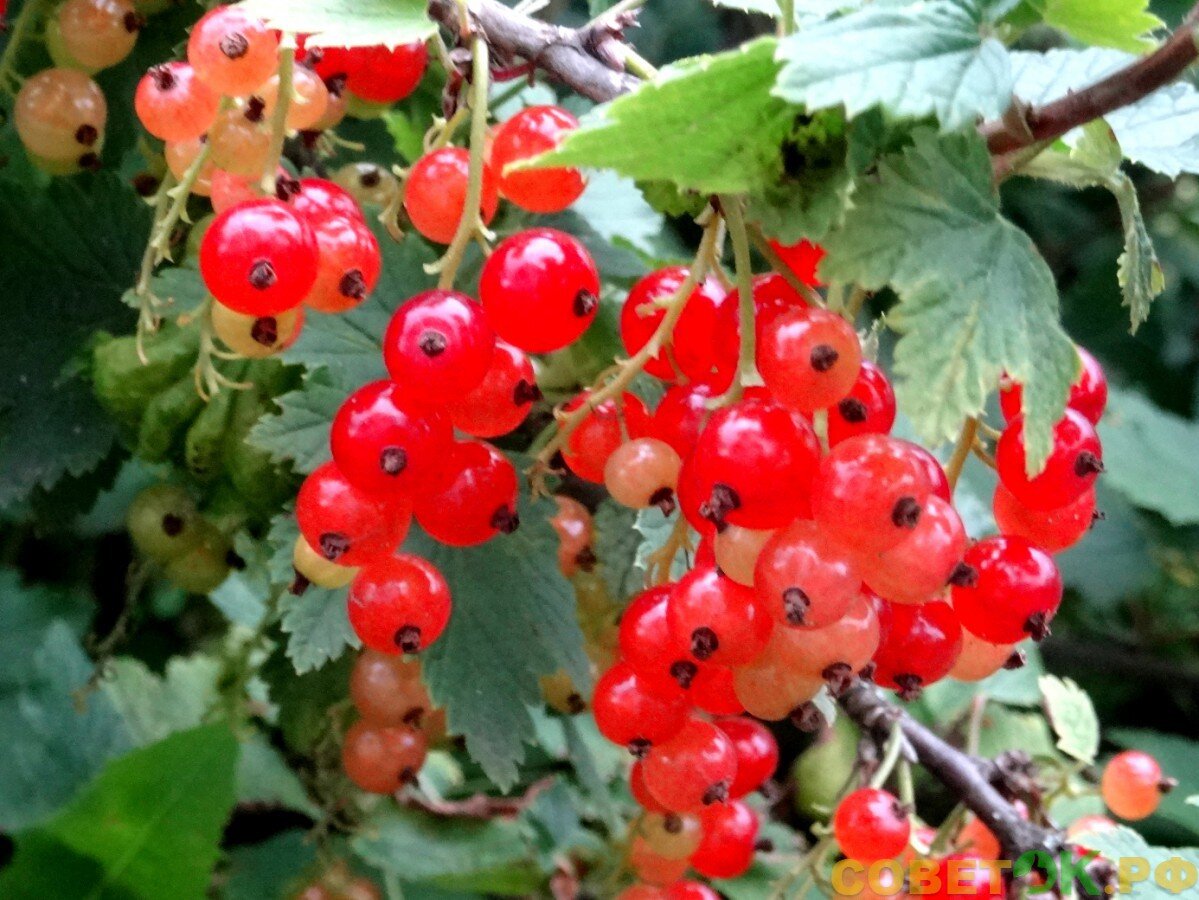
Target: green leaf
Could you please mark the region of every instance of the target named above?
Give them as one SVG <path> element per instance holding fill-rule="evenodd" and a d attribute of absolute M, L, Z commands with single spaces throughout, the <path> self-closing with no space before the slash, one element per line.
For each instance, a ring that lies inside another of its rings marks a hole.
<path fill-rule="evenodd" d="M 308 377 L 301 388 L 278 397 L 275 402 L 279 409 L 277 414 L 263 417 L 251 429 L 247 439 L 250 444 L 268 453 L 274 463 L 292 462 L 298 472 L 309 473 L 329 459 L 329 427 L 335 413 L 348 394 L 344 388 L 330 386 L 318 378 Z"/>
<path fill-rule="evenodd" d="M 301 884 L 304 870 L 315 864 L 315 845 L 302 830 L 294 829 L 277 835 L 259 843 L 235 847 L 230 850 L 228 864 L 224 871 L 224 883 L 221 895 L 222 900 L 281 900 L 292 895 Z"/>
<path fill-rule="evenodd" d="M 989 705 L 979 736 L 979 756 L 994 757 L 1007 750 L 1020 749 L 1033 756 L 1054 756 L 1054 745 L 1052 733 L 1044 715 L 1039 712 L 1020 711 L 998 704 Z"/>
<path fill-rule="evenodd" d="M 311 35 L 306 46 L 370 46 L 380 44 L 390 47 L 426 39 L 436 28 L 426 15 L 426 3 L 421 0 L 306 0 L 302 4 L 286 0 L 246 0 L 243 6 L 247 11 L 262 18 L 275 28 L 294 33 Z"/>
<path fill-rule="evenodd" d="M 653 506 L 638 511 L 634 525 L 635 532 L 640 536 L 640 542 L 637 548 L 634 561 L 635 570 L 643 581 L 649 569 L 649 556 L 665 545 L 675 525 L 676 517 L 666 517 L 659 508 Z M 671 563 L 671 578 L 681 577 L 689 567 L 688 553 L 677 553 Z M 682 514 L 676 511 L 675 516 Z"/>
<path fill-rule="evenodd" d="M 219 852 L 219 840 L 234 799 L 233 780 L 237 743 L 225 725 L 213 725 L 182 732 L 116 759 L 54 819 L 32 832 L 19 834 L 13 864 L 0 875 L 0 893 L 7 898 L 45 897 L 49 896 L 150 898 L 161 897 L 164 885 L 169 885 L 172 897 L 203 898 Z M 93 864 L 83 880 L 80 873 L 59 865 L 59 853 L 64 850 L 74 859 Z"/>
<path fill-rule="evenodd" d="M 1113 609 L 1117 603 L 1145 587 L 1157 569 L 1147 528 L 1136 511 L 1105 478 L 1096 483 L 1097 507 L 1106 517 L 1095 525 L 1083 540 L 1055 558 L 1066 585 L 1079 591 L 1097 608 Z"/>
<path fill-rule="evenodd" d="M 851 117 L 877 105 L 898 116 L 916 118 L 935 115 L 947 131 L 973 123 L 978 117 L 995 118 L 1009 106 L 1013 81 L 1006 48 L 993 37 L 983 37 L 988 4 L 977 0 L 930 0 L 899 8 L 876 4 L 838 18 L 808 26 L 781 42 L 778 56 L 784 63 L 774 93 L 811 110 L 843 105 Z"/>
<path fill-rule="evenodd" d="M 1014 706 L 1035 707 L 1040 705 L 1043 696 L 1038 680 L 1045 670 L 1036 644 L 1026 643 L 1019 648 L 1026 653 L 1026 663 L 1022 668 L 1014 670 L 1002 670 L 978 682 L 963 682 L 947 678 L 932 685 L 922 693 L 919 702 L 937 722 L 948 725 L 966 710 L 974 696 L 985 695 L 989 700 Z"/>
<path fill-rule="evenodd" d="M 1069 388 L 1080 366 L 1074 345 L 1061 328 L 1054 277 L 1026 234 L 1000 216 L 987 148 L 975 134 L 939 137 L 926 130 L 915 133 L 913 146 L 880 162 L 878 182 L 860 185 L 843 226 L 824 242 L 828 253 L 821 270 L 826 279 L 857 283 L 869 290 L 891 285 L 902 299 L 890 322 L 902 335 L 894 352 L 900 402 L 920 433 L 931 441 L 953 439 L 965 417 L 980 414 L 1004 371 L 1023 384 L 1029 471 L 1038 471 L 1052 447 L 1051 429 L 1062 413 Z"/>
<path fill-rule="evenodd" d="M 552 503 L 521 502 L 519 530 L 510 535 L 501 535 L 477 547 L 458 549 L 440 545 L 415 529 L 403 549 L 428 559 L 442 571 L 451 589 L 454 609 L 445 634 L 425 652 L 424 673 L 434 701 L 447 709 L 449 731 L 465 736 L 467 749 L 491 780 L 505 789 L 514 784 L 525 753 L 523 743 L 532 739 L 535 729 L 527 707 L 542 705 L 539 677 L 564 668 L 581 688 L 590 684 L 589 667 L 575 613 L 574 595 L 568 582 L 560 575 L 556 562 L 557 536 L 547 521 L 553 514 Z"/>
<path fill-rule="evenodd" d="M 135 746 L 142 746 L 158 741 L 175 732 L 198 726 L 217 698 L 217 682 L 221 669 L 221 663 L 215 658 L 198 654 L 191 657 L 175 657 L 169 660 L 162 678 L 156 675 L 141 661 L 133 658 L 119 658 L 110 662 L 108 674 L 102 683 L 103 691 L 120 714 Z"/>
<path fill-rule="evenodd" d="M 1187 829 L 1199 840 L 1199 804 L 1193 803 L 1195 793 L 1199 791 L 1199 773 L 1194 764 L 1199 755 L 1199 742 L 1174 735 L 1141 729 L 1116 729 L 1106 733 L 1106 738 L 1124 748 L 1141 750 L 1150 754 L 1159 762 L 1165 774 L 1178 780 L 1178 786 L 1163 797 L 1161 805 L 1154 814 Z"/>
<path fill-rule="evenodd" d="M 1085 763 L 1093 763 L 1099 747 L 1099 724 L 1090 697 L 1073 680 L 1047 675 L 1038 680 L 1044 697 L 1046 711 L 1057 738 L 1057 747 L 1068 756 Z"/>
<path fill-rule="evenodd" d="M 778 0 L 710 0 L 715 6 L 762 14 L 774 18 L 778 18 L 780 11 Z"/>
<path fill-rule="evenodd" d="M 692 59 L 667 68 L 633 92 L 596 109 L 558 150 L 537 158 L 535 167 L 570 165 L 611 169 L 636 180 L 661 180 L 704 193 L 741 192 L 765 186 L 780 157 L 780 147 L 791 126 L 795 111 L 769 93 L 778 68 L 773 58 L 775 41 L 763 38 L 723 54 Z"/>
<path fill-rule="evenodd" d="M 1109 404 L 1099 428 L 1103 444 L 1107 486 L 1117 490 L 1136 506 L 1157 512 L 1174 525 L 1199 524 L 1199 478 L 1194 464 L 1199 455 L 1199 424 L 1158 408 L 1143 396 L 1131 391 L 1114 388 L 1109 391 Z"/>
<path fill-rule="evenodd" d="M 1148 34 L 1163 27 L 1164 23 L 1148 10 L 1148 0 L 1039 0 L 1032 5 L 1039 8 L 1045 23 L 1060 29 L 1084 44 L 1108 47 L 1135 53 L 1154 49 L 1155 43 Z"/>
<path fill-rule="evenodd" d="M 264 664 L 260 674 L 268 686 L 271 701 L 279 707 L 278 724 L 288 748 L 302 754 L 311 754 L 314 745 L 328 735 L 333 724 L 329 714 L 329 707 L 346 699 L 353 658 L 347 654 L 319 669 L 298 674 L 291 662 L 281 650 L 276 650 Z"/>
<path fill-rule="evenodd" d="M 642 589 L 645 581 L 645 571 L 636 565 L 637 552 L 644 538 L 634 527 L 637 517 L 637 512 L 614 502 L 604 502 L 599 506 L 593 518 L 594 532 L 594 549 L 609 595 L 618 602 Z"/>
<path fill-rule="evenodd" d="M 235 781 L 237 802 L 247 804 L 262 804 L 287 808 L 305 813 L 315 819 L 320 819 L 321 812 L 309 797 L 297 774 L 288 764 L 279 751 L 269 744 L 263 735 L 254 733 L 240 743 Z"/>
<path fill-rule="evenodd" d="M 1086 834 L 1086 846 L 1108 859 L 1116 861 L 1126 860 L 1124 872 L 1129 876 L 1120 880 L 1119 895 L 1141 900 L 1163 900 L 1185 893 L 1195 883 L 1182 880 L 1180 868 L 1193 874 L 1199 863 L 1199 848 L 1170 848 L 1151 846 L 1138 834 L 1129 828 L 1121 826 L 1114 829 Z"/>

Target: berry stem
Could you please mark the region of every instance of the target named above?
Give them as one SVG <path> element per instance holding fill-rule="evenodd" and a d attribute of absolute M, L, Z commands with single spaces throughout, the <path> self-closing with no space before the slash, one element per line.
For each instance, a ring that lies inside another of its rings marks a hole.
<path fill-rule="evenodd" d="M 680 513 L 662 546 L 650 553 L 647 558 L 647 571 L 646 576 L 647 586 L 656 586 L 665 584 L 671 581 L 672 567 L 677 554 L 681 551 L 689 551 L 691 547 L 687 519 Z"/>
<path fill-rule="evenodd" d="M 291 36 L 285 34 L 282 39 L 279 56 L 277 97 L 271 120 L 271 138 L 270 151 L 267 157 L 267 164 L 262 177 L 261 186 L 264 193 L 269 196 L 273 196 L 276 188 L 276 172 L 280 161 L 287 132 L 287 117 L 293 98 L 293 80 L 295 57 L 295 46 Z"/>
<path fill-rule="evenodd" d="M 40 19 L 47 4 L 46 0 L 27 0 L 11 24 L 10 36 L 0 57 L 0 90 L 14 97 L 19 89 L 22 79 L 16 71 L 17 61 L 21 47 Z"/>
<path fill-rule="evenodd" d="M 443 257 L 428 270 L 439 274 L 438 287 L 443 290 L 452 288 L 466 248 L 477 235 L 485 234 L 485 226 L 480 215 L 488 110 L 489 70 L 489 50 L 486 42 L 478 33 L 471 38 L 472 60 L 472 78 L 469 101 L 471 115 L 469 177 L 463 213 L 454 236 Z"/>
<path fill-rule="evenodd" d="M 884 755 L 878 767 L 869 780 L 868 787 L 877 788 L 882 788 L 891 775 L 900 759 L 905 742 L 899 726 L 897 722 L 892 728 L 891 733 L 887 740 L 884 751 Z"/>
<path fill-rule="evenodd" d="M 826 308 L 827 304 L 822 296 L 818 292 L 798 278 L 790 268 L 774 250 L 758 225 L 751 223 L 748 227 L 748 234 L 754 246 L 766 260 L 774 271 L 785 279 L 791 287 L 798 291 L 810 305 L 819 308 Z"/>
<path fill-rule="evenodd" d="M 945 468 L 946 474 L 951 490 L 955 488 L 963 469 L 965 462 L 973 448 L 979 425 L 979 417 L 969 417 L 964 421 L 952 454 Z"/>
<path fill-rule="evenodd" d="M 740 339 L 738 371 L 728 390 L 718 397 L 708 403 L 713 409 L 739 400 L 746 384 L 757 380 L 756 357 L 756 330 L 752 262 L 742 206 L 742 199 L 738 197 L 721 196 L 720 200 L 733 250 L 739 303 Z"/>
<path fill-rule="evenodd" d="M 793 33 L 795 25 L 795 19 L 794 0 L 778 0 L 780 12 L 778 26 L 778 37 L 785 37 Z"/>

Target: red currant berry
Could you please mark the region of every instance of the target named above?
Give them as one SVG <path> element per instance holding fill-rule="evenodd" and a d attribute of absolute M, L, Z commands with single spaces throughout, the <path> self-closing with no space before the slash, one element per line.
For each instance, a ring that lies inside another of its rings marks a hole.
<path fill-rule="evenodd" d="M 485 542 L 499 533 L 509 534 L 519 526 L 519 519 L 516 508 L 518 478 L 512 463 L 497 449 L 482 440 L 455 443 L 447 452 L 443 465 L 448 475 L 438 479 L 447 486 L 435 492 L 424 492 L 417 496 L 414 509 L 416 519 L 429 535 L 442 543 L 454 546 L 470 546 Z"/>
<path fill-rule="evenodd" d="M 753 280 L 753 293 L 756 329 L 759 340 L 765 327 L 777 314 L 796 309 L 805 308 L 809 305 L 807 300 L 781 275 L 773 273 L 755 276 Z M 738 296 L 735 290 L 733 296 Z"/>
<path fill-rule="evenodd" d="M 826 254 L 821 246 L 804 240 L 787 246 L 772 239 L 768 244 L 800 281 L 811 287 L 818 287 L 822 285 L 816 274 L 817 267 Z"/>
<path fill-rule="evenodd" d="M 830 446 L 834 446 L 855 435 L 869 433 L 888 434 L 896 418 L 896 399 L 891 385 L 881 368 L 867 360 L 863 360 L 856 380 L 846 396 L 829 408 L 828 421 L 828 437 Z"/>
<path fill-rule="evenodd" d="M 629 788 L 634 800 L 647 812 L 651 814 L 663 814 L 669 811 L 657 801 L 649 791 L 644 779 L 644 760 L 635 760 L 632 765 L 629 772 Z"/>
<path fill-rule="evenodd" d="M 12 107 L 12 122 L 23 145 L 30 155 L 52 163 L 75 164 L 87 159 L 98 161 L 96 155 L 102 144 L 107 117 L 107 106 L 104 93 L 96 83 L 84 73 L 67 68 L 50 68 L 32 75 L 23 82 Z"/>
<path fill-rule="evenodd" d="M 389 48 L 383 45 L 354 48 L 349 51 L 352 61 L 345 72 L 346 78 L 346 88 L 358 97 L 373 103 L 392 103 L 409 96 L 416 88 L 423 76 L 427 65 L 427 48 L 422 40 Z"/>
<path fill-rule="evenodd" d="M 708 886 L 699 882 L 691 881 L 678 881 L 667 888 L 664 900 L 720 900 L 717 892 Z"/>
<path fill-rule="evenodd" d="M 944 591 L 955 568 L 962 559 L 967 543 L 966 530 L 954 506 L 932 494 L 924 502 L 918 524 L 904 540 L 879 554 L 859 557 L 864 580 L 870 588 L 887 600 L 898 603 L 921 603 Z"/>
<path fill-rule="evenodd" d="M 806 679 L 827 682 L 839 693 L 859 671 L 869 663 L 878 649 L 882 634 L 878 609 L 883 603 L 867 593 L 859 593 L 841 618 L 824 628 L 777 628 L 766 653 L 772 653 L 788 668 Z"/>
<path fill-rule="evenodd" d="M 66 0 L 56 11 L 46 27 L 46 47 L 56 64 L 92 73 L 115 66 L 127 58 L 134 48 L 139 33 L 145 22 L 128 0 Z"/>
<path fill-rule="evenodd" d="M 490 367 L 495 347 L 495 337 L 481 306 L 463 294 L 445 290 L 433 290 L 419 294 L 400 307 L 393 316 L 385 333 L 383 346 L 384 360 L 391 376 L 402 388 L 405 395 L 427 403 L 443 403 L 461 399 L 482 382 Z"/>
<path fill-rule="evenodd" d="M 1077 499 L 1061 508 L 1050 510 L 1032 510 L 1023 505 L 1000 483 L 996 488 L 993 498 L 993 513 L 1000 533 L 1022 537 L 1050 553 L 1057 553 L 1070 547 L 1079 541 L 1094 524 L 1096 516 L 1096 498 L 1094 489 L 1088 489 Z"/>
<path fill-rule="evenodd" d="M 592 547 L 594 532 L 592 516 L 585 506 L 573 498 L 562 495 L 555 495 L 554 500 L 558 511 L 549 521 L 559 540 L 558 553 L 559 570 L 569 579 L 581 569 L 588 571 L 592 570 L 596 561 Z"/>
<path fill-rule="evenodd" d="M 316 468 L 305 480 L 297 496 L 296 515 L 300 530 L 308 544 L 326 559 L 348 567 L 359 566 L 392 552 L 405 537 L 410 523 L 410 513 L 406 505 L 390 502 L 386 498 L 363 491 L 350 482 L 333 461 Z"/>
<path fill-rule="evenodd" d="M 777 650 L 784 640 L 780 634 L 791 629 L 776 628 L 762 656 L 751 665 L 739 667 L 734 671 L 734 686 L 737 697 L 747 712 L 757 718 L 772 721 L 786 719 L 800 706 L 815 697 L 825 685 L 819 677 L 810 676 L 796 670 L 782 659 Z"/>
<path fill-rule="evenodd" d="M 420 718 L 416 715 L 408 716 L 415 706 L 424 706 L 428 696 L 420 677 L 420 664 L 415 660 L 389 654 L 384 654 L 368 649 L 362 652 L 355 661 L 350 678 L 350 697 L 363 718 L 382 724 L 405 724 L 405 718 Z"/>
<path fill-rule="evenodd" d="M 693 290 L 675 327 L 670 345 L 659 351 L 645 366 L 645 372 L 667 381 L 677 380 L 676 369 L 689 379 L 697 381 L 711 380 L 723 390 L 736 367 L 738 350 L 736 302 L 729 302 L 729 296 L 714 278 L 708 278 Z M 634 354 L 647 344 L 665 315 L 665 310 L 655 302 L 669 300 L 682 286 L 688 275 L 684 267 L 670 267 L 650 273 L 635 284 L 622 307 L 620 328 L 623 345 L 629 354 Z"/>
<path fill-rule="evenodd" d="M 937 889 L 923 894 L 929 900 L 1001 900 L 1007 895 L 1001 868 L 992 860 L 980 859 L 976 854 L 950 854 L 937 862 L 936 870 L 930 874 L 930 879 L 936 879 Z"/>
<path fill-rule="evenodd" d="M 541 399 L 532 363 L 523 351 L 501 340 L 497 340 L 489 368 L 482 382 L 460 399 L 451 403 L 448 408 L 454 427 L 475 437 L 497 437 L 513 431 L 524 421 L 534 401 Z"/>
<path fill-rule="evenodd" d="M 754 585 L 759 598 L 776 622 L 795 627 L 822 628 L 835 622 L 845 614 L 859 593 L 861 576 L 849 553 L 830 540 L 811 520 L 800 520 L 774 533 L 761 550 L 754 571 Z"/>
<path fill-rule="evenodd" d="M 523 109 L 498 127 L 494 134 L 490 151 L 490 163 L 498 175 L 500 193 L 518 207 L 534 213 L 547 214 L 563 211 L 578 199 L 587 184 L 578 170 L 573 168 L 554 168 L 505 172 L 508 164 L 531 158 L 557 148 L 579 124 L 574 115 L 558 106 L 534 106 Z"/>
<path fill-rule="evenodd" d="M 1023 416 L 1017 417 L 1009 423 L 996 445 L 996 465 L 1002 485 L 1023 505 L 1034 510 L 1052 510 L 1068 505 L 1092 487 L 1099 473 L 1103 471 L 1102 450 L 1099 438 L 1089 420 L 1073 409 L 1067 409 L 1065 416 L 1054 426 L 1052 451 L 1041 473 L 1031 477 L 1027 474 Z"/>
<path fill-rule="evenodd" d="M 427 239 L 436 243 L 449 244 L 453 239 L 464 211 L 469 177 L 469 153 L 463 148 L 445 147 L 422 156 L 412 167 L 405 182 L 404 195 L 404 207 L 414 228 Z M 494 177 L 489 168 L 484 170 L 479 211 L 485 224 L 491 221 L 498 207 L 498 195 Z"/>
<path fill-rule="evenodd" d="M 1015 644 L 998 644 L 986 641 L 963 628 L 962 635 L 963 641 L 961 651 L 949 674 L 950 677 L 960 681 L 975 682 L 987 677 L 1004 668 L 1018 668 L 1024 665 L 1024 655 L 1015 649 Z"/>
<path fill-rule="evenodd" d="M 303 301 L 311 308 L 324 313 L 344 312 L 360 304 L 375 287 L 380 274 L 381 258 L 378 242 L 369 228 L 360 219 L 330 218 L 312 224 L 319 255 L 318 273 L 315 283 Z"/>
<path fill-rule="evenodd" d="M 977 636 L 994 643 L 1015 643 L 1030 636 L 1038 640 L 1048 634 L 1049 626 L 1061 602 L 1063 589 L 1061 576 L 1050 555 L 1022 538 L 1013 536 L 996 536 L 979 541 L 965 552 L 961 566 L 953 576 L 952 600 L 963 626 Z"/>
<path fill-rule="evenodd" d="M 746 586 L 754 586 L 754 571 L 762 550 L 775 532 L 770 530 L 752 530 L 729 524 L 724 530 L 718 533 L 712 541 L 716 563 L 723 572 L 735 581 Z"/>
<path fill-rule="evenodd" d="M 848 439 L 834 447 L 821 464 L 813 494 L 813 509 L 817 523 L 833 538 L 861 553 L 880 552 L 894 546 L 911 534 L 918 525 L 923 505 L 933 488 L 925 464 L 912 450 L 913 444 L 884 435 L 866 434 Z"/>
<path fill-rule="evenodd" d="M 1146 818 L 1156 810 L 1164 793 L 1173 788 L 1174 782 L 1163 778 L 1161 767 L 1153 757 L 1143 751 L 1129 750 L 1116 755 L 1104 767 L 1101 780 L 1101 794 L 1106 805 L 1116 816 L 1128 820 L 1138 820 Z"/>
<path fill-rule="evenodd" d="M 686 459 L 692 452 L 710 412 L 707 402 L 721 393 L 703 381 L 669 387 L 660 401 L 653 415 L 652 434 L 675 449 L 681 459 Z"/>
<path fill-rule="evenodd" d="M 319 260 L 315 236 L 307 224 L 290 208 L 277 200 L 264 198 L 243 203 L 218 214 L 206 232 L 200 246 L 200 270 L 206 286 L 216 300 L 235 311 L 256 316 L 268 316 L 288 310 L 300 304 L 316 280 Z"/>
<path fill-rule="evenodd" d="M 637 835 L 644 840 L 645 844 L 656 853 L 665 858 L 686 860 L 694 851 L 702 838 L 700 818 L 694 815 L 670 813 L 664 814 L 650 814 L 641 816 L 636 828 Z"/>
<path fill-rule="evenodd" d="M 166 141 L 178 141 L 198 138 L 215 122 L 220 98 L 205 84 L 197 78 L 191 66 L 184 62 L 168 62 L 151 68 L 139 82 L 134 97 L 135 110 L 144 127 L 154 136 Z"/>
<path fill-rule="evenodd" d="M 778 404 L 758 399 L 747 399 L 713 412 L 684 470 L 691 469 L 692 487 L 701 505 L 687 516 L 694 522 L 694 513 L 718 529 L 727 523 L 760 529 L 776 528 L 807 512 L 812 481 L 819 462 L 819 446 L 813 432 Z"/>
<path fill-rule="evenodd" d="M 705 810 L 702 815 L 703 835 L 699 845 L 690 858 L 691 865 L 700 874 L 710 878 L 735 878 L 745 873 L 752 864 L 759 827 L 758 815 L 746 804 L 739 800 L 732 800 L 726 804 L 719 804 Z"/>
<path fill-rule="evenodd" d="M 596 683 L 592 705 L 597 727 L 602 735 L 615 744 L 627 747 L 634 755 L 642 756 L 652 747 L 657 748 L 674 737 L 687 721 L 687 702 L 680 694 L 669 697 L 653 692 L 645 679 L 641 678 L 627 662 L 617 662 Z"/>
<path fill-rule="evenodd" d="M 685 874 L 689 866 L 687 858 L 677 859 L 664 856 L 656 852 L 642 836 L 636 835 L 631 842 L 629 853 L 629 867 L 640 880 L 651 885 L 662 886 L 669 885 Z"/>
<path fill-rule="evenodd" d="M 603 484 L 605 467 L 609 458 L 627 438 L 634 439 L 647 435 L 651 429 L 649 415 L 641 399 L 625 391 L 618 406 L 615 400 L 605 400 L 590 412 L 568 437 L 563 457 L 568 467 L 580 478 L 597 483 Z M 584 391 L 567 403 L 563 411 L 569 414 L 587 402 L 588 392 Z"/>
<path fill-rule="evenodd" d="M 675 450 L 669 445 L 655 438 L 638 438 L 623 444 L 613 452 L 605 465 L 604 483 L 613 499 L 624 506 L 636 509 L 658 506 L 668 517 L 677 508 L 676 491 L 681 461 Z"/>
<path fill-rule="evenodd" d="M 653 796 L 664 806 L 674 812 L 698 812 L 709 806 L 726 802 L 731 785 L 736 775 L 736 751 L 728 737 L 712 723 L 696 718 L 685 719 L 681 727 L 670 740 L 656 746 L 643 763 L 646 784 Z"/>
<path fill-rule="evenodd" d="M 857 379 L 861 363 L 861 347 L 853 327 L 842 317 L 826 310 L 803 307 L 776 314 L 763 326 L 757 346 L 757 365 L 766 385 L 780 402 L 806 413 L 829 407 L 846 397 Z"/>
<path fill-rule="evenodd" d="M 696 708 L 711 715 L 724 716 L 741 715 L 745 710 L 736 694 L 733 669 L 729 667 L 709 664 L 701 664 L 692 682 L 689 697 Z"/>
<path fill-rule="evenodd" d="M 1067 403 L 1068 407 L 1076 410 L 1093 424 L 1098 424 L 1106 407 L 1108 392 L 1107 380 L 1100 364 L 1088 351 L 1081 347 L 1076 347 L 1081 363 L 1081 372 L 1071 387 Z M 1005 378 L 1002 383 L 999 396 L 1001 409 L 1005 421 L 1011 421 L 1022 413 L 1022 389 L 1019 384 Z"/>
<path fill-rule="evenodd" d="M 962 626 L 953 607 L 942 601 L 931 601 L 920 605 L 898 604 L 884 604 L 886 623 L 882 630 L 882 639 L 873 659 L 876 666 L 874 680 L 880 685 L 897 691 L 902 699 L 908 700 L 916 698 L 922 689 L 946 676 L 956 660 L 962 646 Z"/>
<path fill-rule="evenodd" d="M 599 274 L 587 250 L 575 237 L 554 229 L 542 228 L 518 232 L 502 241 L 484 264 L 479 287 L 481 300 L 490 320 L 500 337 L 528 352 L 543 353 L 562 348 L 576 341 L 594 320 L 599 304 Z"/>
<path fill-rule="evenodd" d="M 277 37 L 263 22 L 236 6 L 218 6 L 204 15 L 192 28 L 187 45 L 187 57 L 197 76 L 216 94 L 240 97 L 250 95 L 276 71 L 279 44 Z"/>
<path fill-rule="evenodd" d="M 648 589 L 633 597 L 620 619 L 618 637 L 621 656 L 652 691 L 669 696 L 691 688 L 700 666 L 690 657 L 689 643 L 676 638 L 667 618 L 667 609 L 672 587 L 667 585 Z"/>
<path fill-rule="evenodd" d="M 353 196 L 346 189 L 331 181 L 319 178 L 303 178 L 298 181 L 298 187 L 294 187 L 295 183 L 288 185 L 289 202 L 296 213 L 311 224 L 323 222 L 329 219 L 346 219 L 365 223 L 361 210 Z"/>
<path fill-rule="evenodd" d="M 758 600 L 753 590 L 735 582 L 715 568 L 690 570 L 676 585 L 667 607 L 667 618 L 676 640 L 688 647 L 694 659 L 718 665 L 742 665 L 752 662 L 764 649 L 773 626 L 772 620 Z"/>
<path fill-rule="evenodd" d="M 435 566 L 422 558 L 410 555 L 397 555 L 377 559 L 363 567 L 352 583 L 348 594 L 348 612 L 351 625 L 364 646 L 382 653 L 419 653 L 438 639 L 448 623 L 452 607 L 450 590 L 443 576 Z"/>
<path fill-rule="evenodd" d="M 359 719 L 347 731 L 342 748 L 342 764 L 346 774 L 361 790 L 378 794 L 391 794 L 414 781 L 426 757 L 427 747 L 426 737 L 419 731 L 407 726 L 390 726 Z"/>
<path fill-rule="evenodd" d="M 346 478 L 363 491 L 386 496 L 408 495 L 429 486 L 440 472 L 444 457 L 452 443 L 452 429 L 442 412 L 416 406 L 404 397 L 398 385 L 385 380 L 370 383 L 359 389 L 345 400 L 335 416 L 330 430 L 330 443 L 334 459 Z"/>
<path fill-rule="evenodd" d="M 934 455 L 924 448 L 916 444 L 910 444 L 907 449 L 909 454 L 924 470 L 929 483 L 933 485 L 932 494 L 948 503 L 952 502 L 952 491 L 944 468 Z"/>
<path fill-rule="evenodd" d="M 910 837 L 911 825 L 907 814 L 895 796 L 884 790 L 869 787 L 858 789 L 846 796 L 837 807 L 833 822 L 834 835 L 845 856 L 866 863 L 898 857 L 907 846 Z"/>
<path fill-rule="evenodd" d="M 773 775 L 778 766 L 779 750 L 773 734 L 762 724 L 748 717 L 738 716 L 718 719 L 714 722 L 733 743 L 737 758 L 737 774 L 730 788 L 730 799 L 738 799 L 761 787 Z"/>

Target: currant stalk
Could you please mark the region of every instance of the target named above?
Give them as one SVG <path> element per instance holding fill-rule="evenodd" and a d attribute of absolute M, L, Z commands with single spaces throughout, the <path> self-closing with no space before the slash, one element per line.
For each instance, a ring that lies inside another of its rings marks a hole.
<path fill-rule="evenodd" d="M 955 488 L 966 461 L 974 447 L 980 424 L 980 419 L 976 416 L 968 418 L 964 421 L 952 454 L 945 467 L 946 476 L 948 480 L 951 491 Z"/>
<path fill-rule="evenodd" d="M 276 175 L 287 131 L 287 117 L 293 98 L 293 88 L 295 56 L 295 44 L 291 36 L 285 34 L 282 39 L 279 54 L 277 98 L 271 119 L 271 139 L 269 151 L 261 182 L 262 191 L 268 196 L 274 196 Z"/>
<path fill-rule="evenodd" d="M 749 243 L 740 197 L 721 196 L 720 201 L 733 249 L 736 280 L 739 302 L 740 336 L 738 370 L 726 392 L 708 403 L 713 407 L 726 405 L 740 400 L 747 383 L 752 383 L 757 379 L 756 356 L 756 317 L 753 290 L 753 274 Z"/>
<path fill-rule="evenodd" d="M 822 296 L 813 288 L 798 278 L 795 273 L 783 260 L 770 244 L 758 225 L 750 223 L 747 228 L 748 235 L 754 246 L 770 265 L 773 271 L 779 275 L 806 300 L 808 304 L 816 308 L 825 308 L 827 304 Z"/>

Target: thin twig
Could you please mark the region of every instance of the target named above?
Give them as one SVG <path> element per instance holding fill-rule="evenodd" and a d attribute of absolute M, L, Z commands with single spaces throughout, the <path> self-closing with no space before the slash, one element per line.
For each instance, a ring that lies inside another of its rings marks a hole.
<path fill-rule="evenodd" d="M 951 490 L 955 488 L 967 459 L 975 443 L 979 422 L 978 417 L 969 417 L 964 421 L 950 459 L 945 466 L 945 471 Z"/>
<path fill-rule="evenodd" d="M 287 118 L 293 98 L 293 81 L 295 54 L 294 40 L 288 35 L 284 35 L 279 55 L 278 78 L 275 106 L 271 119 L 271 138 L 270 149 L 267 156 L 267 165 L 262 175 L 261 186 L 264 194 L 273 195 L 276 189 L 276 175 L 287 133 Z"/>
<path fill-rule="evenodd" d="M 733 249 L 739 306 L 739 360 L 737 373 L 727 391 L 712 401 L 712 406 L 726 405 L 740 399 L 745 385 L 757 378 L 756 359 L 756 327 L 752 263 L 741 198 L 721 195 L 720 200 Z"/>

